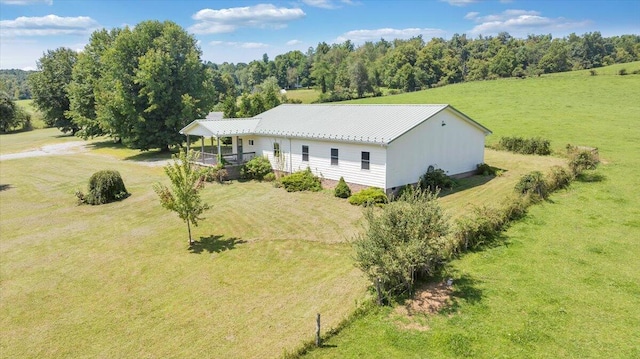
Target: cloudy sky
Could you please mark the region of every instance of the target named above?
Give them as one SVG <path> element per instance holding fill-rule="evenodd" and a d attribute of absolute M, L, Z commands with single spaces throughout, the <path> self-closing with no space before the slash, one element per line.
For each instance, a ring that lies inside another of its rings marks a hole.
<path fill-rule="evenodd" d="M 433 37 L 449 38 L 456 33 L 465 33 L 472 37 L 492 35 L 505 31 L 516 37 L 524 37 L 528 34 L 551 34 L 555 37 L 599 31 L 605 36 L 628 34 L 640 34 L 640 0 L 440 0 L 296 0 L 282 1 L 118 0 L 0 0 L 0 68 L 36 69 L 36 60 L 47 50 L 64 46 L 80 51 L 88 41 L 89 34 L 96 29 L 131 26 L 145 20 L 171 20 L 185 28 L 198 39 L 203 53 L 203 59 L 218 63 L 226 62 L 247 62 L 260 58 L 266 52 L 272 60 L 276 55 L 292 50 L 306 50 L 322 41 L 329 43 L 342 42 L 348 39 L 357 44 L 381 39 L 407 38 L 421 34 L 426 41 Z"/>

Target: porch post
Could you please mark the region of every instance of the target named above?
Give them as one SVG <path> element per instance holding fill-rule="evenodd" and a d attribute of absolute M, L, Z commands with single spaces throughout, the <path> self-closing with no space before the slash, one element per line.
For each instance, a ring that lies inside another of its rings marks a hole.
<path fill-rule="evenodd" d="M 189 152 L 190 148 L 190 137 L 187 133 L 186 137 L 187 147 L 187 152 Z"/>
<path fill-rule="evenodd" d="M 221 145 L 220 141 L 220 137 L 219 134 L 216 136 L 217 140 L 217 147 L 218 151 L 217 156 L 217 160 L 220 162 L 222 162 Z"/>
<path fill-rule="evenodd" d="M 201 149 L 202 163 L 205 164 L 204 147 L 204 136 L 202 136 L 201 139 Z"/>

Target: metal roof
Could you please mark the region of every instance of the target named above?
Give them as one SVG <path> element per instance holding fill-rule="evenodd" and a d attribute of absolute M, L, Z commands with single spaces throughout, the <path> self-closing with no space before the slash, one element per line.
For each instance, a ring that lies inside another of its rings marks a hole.
<path fill-rule="evenodd" d="M 182 134 L 210 137 L 222 137 L 239 135 L 244 134 L 253 134 L 260 119 L 253 118 L 245 119 L 235 119 L 213 120 L 201 119 L 203 120 L 195 120 L 179 131 Z"/>
<path fill-rule="evenodd" d="M 486 134 L 492 132 L 447 104 L 395 104 L 391 105 L 317 104 L 306 105 L 294 104 L 283 104 L 267 111 L 251 119 L 215 120 L 196 120 L 183 129 L 179 133 L 205 136 L 249 134 L 270 135 L 275 136 L 333 140 L 337 141 L 373 143 L 386 145 L 423 122 L 448 108 Z"/>

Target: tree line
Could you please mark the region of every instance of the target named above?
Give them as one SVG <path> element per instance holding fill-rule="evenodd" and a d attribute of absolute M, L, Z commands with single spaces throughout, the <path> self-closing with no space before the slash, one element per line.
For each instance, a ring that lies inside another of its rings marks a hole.
<path fill-rule="evenodd" d="M 322 91 L 318 102 L 337 101 L 351 98 L 382 95 L 382 87 L 396 91 L 411 91 L 461 82 L 516 76 L 531 76 L 555 72 L 592 68 L 640 59 L 640 35 L 625 35 L 607 38 L 596 32 L 556 39 L 549 35 L 530 35 L 525 39 L 514 38 L 507 33 L 473 39 L 456 34 L 449 41 L 438 37 L 426 42 L 420 36 L 405 40 L 367 42 L 357 47 L 350 41 L 332 45 L 322 42 L 306 51 L 291 51 L 277 56 L 271 61 L 266 53 L 261 59 L 245 64 L 203 62 L 196 39 L 174 22 L 145 21 L 133 27 L 96 30 L 90 37 L 89 42 L 80 53 L 67 48 L 47 51 L 38 62 L 38 71 L 29 76 L 28 85 L 35 105 L 40 111 L 46 124 L 85 138 L 107 135 L 135 149 L 168 149 L 183 142 L 179 130 L 194 119 L 203 118 L 212 110 L 223 111 L 226 117 L 251 117 L 289 100 L 279 90 L 303 87 L 315 87 Z"/>
<path fill-rule="evenodd" d="M 223 76 L 230 76 L 239 91 L 248 91 L 268 77 L 275 77 L 280 88 L 317 87 L 322 93 L 320 101 L 340 100 L 346 98 L 361 97 L 366 93 L 380 96 L 380 87 L 403 91 L 412 91 L 467 81 L 483 80 L 504 77 L 520 77 L 575 70 L 595 68 L 616 63 L 636 61 L 640 59 L 640 35 L 626 35 L 605 38 L 598 32 L 586 33 L 581 36 L 573 34 L 563 38 L 554 38 L 550 35 L 530 35 L 523 39 L 515 38 L 504 31 L 496 36 L 479 36 L 474 39 L 456 33 L 450 40 L 434 38 L 427 42 L 420 36 L 405 40 L 397 39 L 390 41 L 383 39 L 356 46 L 350 41 L 329 45 L 323 41 L 305 53 L 296 50 L 279 55 L 270 61 L 266 53 L 262 59 L 247 63 L 205 63 Z"/>

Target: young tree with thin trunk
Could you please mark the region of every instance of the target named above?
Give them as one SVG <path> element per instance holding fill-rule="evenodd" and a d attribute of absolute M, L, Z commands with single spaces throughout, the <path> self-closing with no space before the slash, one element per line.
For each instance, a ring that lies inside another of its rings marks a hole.
<path fill-rule="evenodd" d="M 171 181 L 171 189 L 159 183 L 154 184 L 154 191 L 159 195 L 162 206 L 168 210 L 176 212 L 181 219 L 186 222 L 188 230 L 189 240 L 189 245 L 193 244 L 191 233 L 191 224 L 197 226 L 203 212 L 209 208 L 208 204 L 202 202 L 199 191 L 204 187 L 204 177 L 202 171 L 191 163 L 195 157 L 195 153 L 192 151 L 188 152 L 182 152 L 177 156 L 173 156 L 174 162 L 164 167 L 165 172 Z"/>

